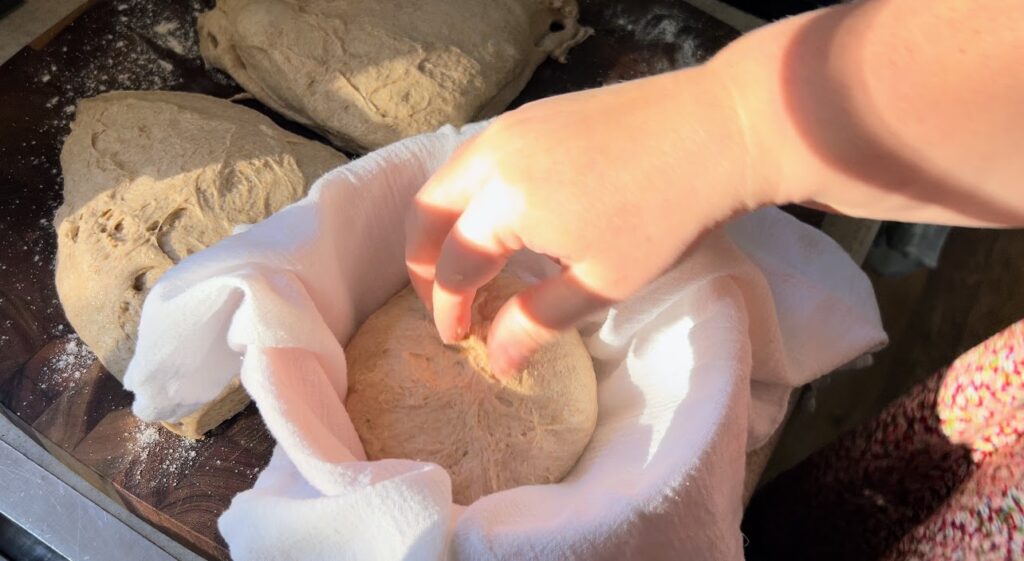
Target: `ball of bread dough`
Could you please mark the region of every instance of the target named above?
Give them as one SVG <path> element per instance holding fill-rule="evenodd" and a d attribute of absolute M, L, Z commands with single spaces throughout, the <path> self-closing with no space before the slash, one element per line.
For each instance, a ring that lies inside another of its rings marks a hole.
<path fill-rule="evenodd" d="M 549 56 L 563 60 L 567 51 L 591 32 L 578 24 L 576 0 L 508 0 L 503 2 L 464 0 L 217 0 L 215 8 L 197 17 L 201 55 L 210 64 L 227 72 L 254 97 L 282 114 L 319 131 L 338 146 L 357 151 L 373 149 L 415 134 L 433 131 L 448 123 L 459 125 L 499 113 L 518 95 L 538 65 Z"/>
<path fill-rule="evenodd" d="M 471 333 L 464 341 L 448 347 L 441 342 L 430 314 L 411 288 L 404 289 L 368 319 L 347 345 L 348 383 L 347 408 L 369 459 L 402 458 L 433 462 L 445 468 L 451 477 L 454 502 L 466 505 L 485 495 L 517 486 L 558 482 L 568 473 L 584 450 L 594 430 L 597 417 L 596 381 L 592 361 L 577 331 L 569 331 L 535 355 L 524 370 L 511 380 L 498 380 L 490 371 L 483 337 L 501 305 L 525 285 L 513 277 L 501 275 L 479 291 L 474 304 Z"/>
<path fill-rule="evenodd" d="M 109 92 L 80 102 L 61 154 L 65 200 L 53 219 L 57 235 L 56 289 L 70 324 L 112 374 L 121 381 L 133 354 L 142 305 L 151 287 L 167 270 L 182 259 L 228 236 L 236 225 L 255 223 L 304 196 L 317 178 L 348 160 L 331 148 L 280 129 L 267 117 L 243 106 L 209 96 L 180 92 Z M 194 439 L 242 409 L 249 401 L 239 383 L 232 383 L 218 399 L 169 428 Z"/>

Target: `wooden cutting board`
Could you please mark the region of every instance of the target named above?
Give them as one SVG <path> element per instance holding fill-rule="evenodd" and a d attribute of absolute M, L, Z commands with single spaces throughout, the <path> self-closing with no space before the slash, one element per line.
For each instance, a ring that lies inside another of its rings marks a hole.
<path fill-rule="evenodd" d="M 267 462 L 274 443 L 252 405 L 199 442 L 190 442 L 159 428 L 141 423 L 130 414 L 131 396 L 102 367 L 67 325 L 53 285 L 55 237 L 50 221 L 63 196 L 59 156 L 78 99 L 117 89 L 156 89 L 198 92 L 226 98 L 242 91 L 227 75 L 206 69 L 199 55 L 194 27 L 196 15 L 209 8 L 211 0 L 97 0 L 62 29 L 47 34 L 0 67 L 0 379 L 0 410 L 72 469 L 134 513 L 208 559 L 229 558 L 215 523 L 234 495 L 250 487 Z M 570 53 L 568 65 L 549 61 L 541 66 L 514 106 L 541 97 L 626 80 L 704 61 L 739 32 L 682 2 L 668 0 L 582 1 L 581 20 L 598 32 Z M 286 121 L 256 102 L 246 101 L 289 130 L 319 140 L 314 133 Z"/>

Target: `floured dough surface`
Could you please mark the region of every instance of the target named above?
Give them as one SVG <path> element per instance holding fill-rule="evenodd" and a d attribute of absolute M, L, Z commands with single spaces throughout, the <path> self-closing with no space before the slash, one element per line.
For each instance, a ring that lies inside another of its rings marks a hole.
<path fill-rule="evenodd" d="M 500 306 L 524 285 L 512 277 L 501 275 L 478 293 L 473 310 L 473 327 L 469 338 L 455 346 L 445 346 L 438 337 L 432 318 L 410 287 L 401 291 L 365 322 L 346 347 L 349 382 L 347 408 L 369 459 L 404 458 L 437 463 L 450 473 L 455 503 L 466 505 L 487 494 L 522 485 L 559 482 L 575 464 L 593 433 L 597 417 L 596 380 L 592 362 L 578 333 L 571 331 L 540 351 L 521 374 L 509 381 L 500 381 L 490 373 L 483 337 Z"/>
<path fill-rule="evenodd" d="M 255 223 L 303 196 L 316 178 L 347 161 L 343 155 L 330 148 L 284 131 L 260 113 L 217 98 L 195 94 L 166 92 L 112 92 L 81 101 L 61 155 L 64 184 L 64 202 L 53 219 L 58 235 L 56 287 L 69 322 L 111 373 L 121 380 L 134 350 L 137 327 L 144 298 L 159 276 L 182 259 L 228 236 L 236 225 Z M 245 399 L 234 395 L 235 410 Z"/>
<path fill-rule="evenodd" d="M 537 66 L 548 56 L 563 58 L 568 49 L 585 38 L 591 30 L 578 26 L 576 0 L 287 0 L 218 0 L 214 9 L 198 17 L 201 55 L 211 64 L 227 72 L 257 99 L 292 119 L 315 128 L 341 147 L 357 150 L 373 149 L 414 134 L 433 131 L 447 123 L 459 125 L 500 112 L 521 90 Z"/>

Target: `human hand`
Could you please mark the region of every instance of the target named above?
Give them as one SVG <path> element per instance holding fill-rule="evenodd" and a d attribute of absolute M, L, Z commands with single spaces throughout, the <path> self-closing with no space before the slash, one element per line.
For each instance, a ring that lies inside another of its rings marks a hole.
<path fill-rule="evenodd" d="M 525 248 L 552 257 L 562 265 L 563 273 L 513 296 L 495 317 L 487 337 L 492 369 L 503 376 L 520 369 L 535 350 L 590 313 L 633 294 L 673 264 L 702 234 L 735 214 L 768 203 L 751 188 L 759 164 L 747 148 L 741 120 L 728 87 L 712 70 L 700 67 L 618 85 L 541 100 L 500 116 L 481 134 L 459 149 L 417 194 L 407 225 L 406 263 L 415 290 L 433 312 L 441 339 L 450 343 L 468 334 L 474 293 L 500 271 L 511 254 Z"/>
<path fill-rule="evenodd" d="M 467 333 L 474 292 L 501 269 L 509 255 L 525 247 L 560 261 L 564 273 L 516 296 L 498 313 L 487 337 L 494 370 L 507 373 L 519 368 L 534 350 L 590 312 L 632 294 L 678 259 L 702 234 L 737 213 L 768 204 L 802 203 L 855 216 L 963 225 L 1014 226 L 1024 222 L 1021 159 L 1016 156 L 1024 129 L 1019 94 L 1024 74 L 1008 72 L 1020 50 L 1020 3 L 1000 0 L 998 11 L 973 11 L 970 5 L 898 0 L 845 3 L 779 21 L 741 37 L 699 67 L 603 88 L 542 100 L 503 115 L 455 154 L 418 193 L 408 225 L 406 261 L 414 287 L 433 312 L 442 339 L 452 341 Z"/>

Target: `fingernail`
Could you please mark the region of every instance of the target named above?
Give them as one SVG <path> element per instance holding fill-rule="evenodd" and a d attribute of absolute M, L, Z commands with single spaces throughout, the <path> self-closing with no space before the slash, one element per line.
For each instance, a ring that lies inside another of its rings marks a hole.
<path fill-rule="evenodd" d="M 490 350 L 491 368 L 493 374 L 500 379 L 509 379 L 514 377 L 520 369 L 519 360 L 503 349 L 494 349 Z"/>
<path fill-rule="evenodd" d="M 496 358 L 492 358 L 491 363 L 491 369 L 493 374 L 498 378 L 504 380 L 512 378 L 513 374 L 503 359 Z"/>
<path fill-rule="evenodd" d="M 444 331 L 439 331 L 443 343 L 447 345 L 452 345 L 466 338 L 468 330 L 464 325 L 460 323 L 455 326 L 452 331 L 448 332 Z"/>
<path fill-rule="evenodd" d="M 471 323 L 471 309 L 459 309 L 459 314 L 456 320 L 455 331 L 455 335 L 458 340 L 462 340 L 469 334 Z"/>

